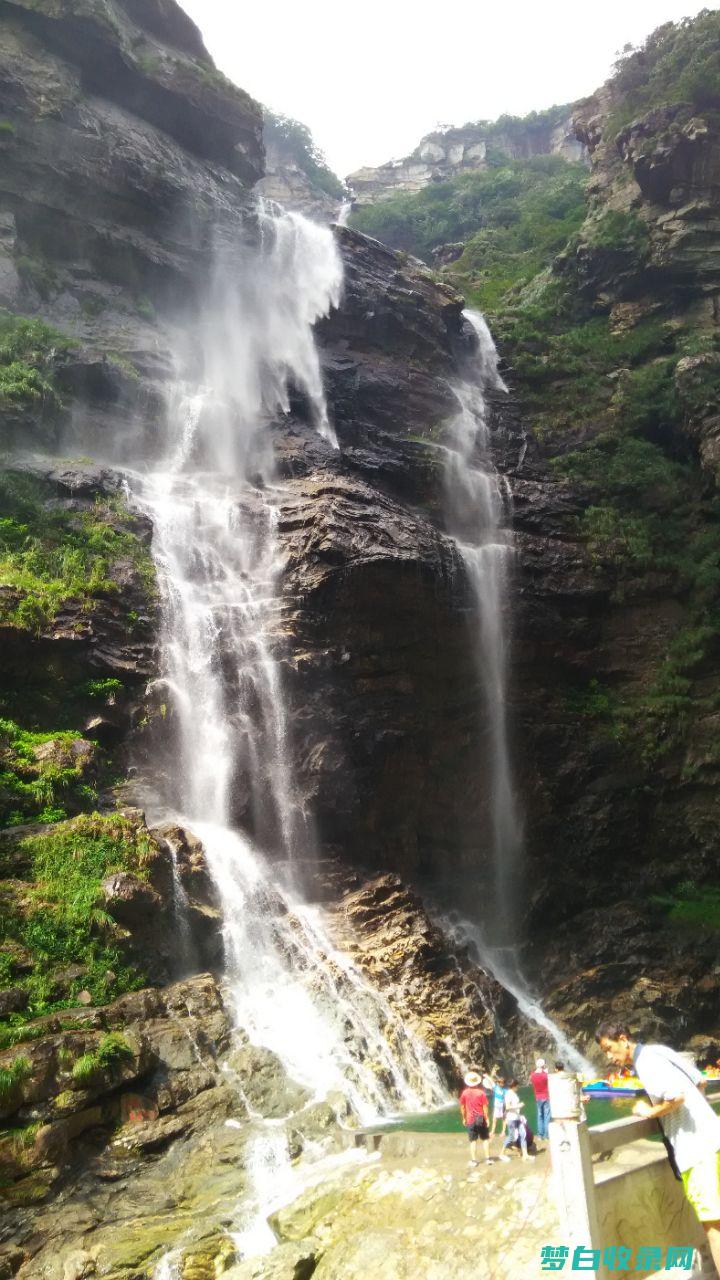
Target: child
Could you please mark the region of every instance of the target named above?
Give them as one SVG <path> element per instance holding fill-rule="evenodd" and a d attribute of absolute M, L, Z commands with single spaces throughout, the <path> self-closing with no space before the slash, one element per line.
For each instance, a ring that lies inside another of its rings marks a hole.
<path fill-rule="evenodd" d="M 496 1076 L 492 1083 L 492 1111 L 490 1125 L 490 1134 L 491 1142 L 496 1132 L 496 1125 L 500 1124 L 497 1130 L 502 1136 L 504 1125 L 506 1086 L 504 1076 Z"/>

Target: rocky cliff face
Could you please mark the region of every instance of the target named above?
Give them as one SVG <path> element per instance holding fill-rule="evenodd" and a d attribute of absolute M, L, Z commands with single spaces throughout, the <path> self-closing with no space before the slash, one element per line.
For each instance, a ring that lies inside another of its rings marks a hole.
<path fill-rule="evenodd" d="M 496 123 L 482 122 L 434 132 L 425 136 L 408 157 L 373 168 L 362 168 L 349 175 L 347 181 L 357 207 L 389 198 L 397 194 L 414 194 L 432 183 L 444 181 L 463 173 L 487 169 L 489 156 L 498 155 L 514 159 L 524 159 L 538 155 L 559 155 L 570 161 L 582 160 L 586 153 L 584 143 L 574 132 L 570 109 L 561 107 L 522 119 L 502 116 Z"/>
<path fill-rule="evenodd" d="M 352 1121 L 342 1099 L 314 1106 L 274 1059 L 233 1034 L 221 986 L 222 946 L 217 903 L 197 839 L 172 825 L 150 831 L 133 803 L 158 767 L 157 748 L 166 708 L 142 692 L 156 672 L 156 602 L 147 523 L 128 509 L 117 460 L 134 455 L 142 466 L 162 434 L 174 376 L 173 318 L 198 303 L 217 241 L 253 243 L 250 190 L 263 165 L 258 110 L 213 70 L 197 32 L 173 4 L 80 0 L 29 2 L 1 4 L 0 400 L 3 572 L 0 618 L 7 662 L 0 687 L 2 787 L 0 999 L 3 1199 L 8 1213 L 0 1267 L 20 1277 L 102 1273 L 119 1280 L 148 1275 L 186 1222 L 197 1234 L 197 1262 L 184 1274 L 209 1277 L 224 1246 L 224 1219 L 246 1183 L 237 1170 L 252 1163 L 257 1114 L 283 1118 L 295 1157 L 307 1138 L 339 1143 L 337 1120 Z M 442 861 L 478 868 L 477 815 L 485 805 L 476 743 L 480 693 L 468 635 L 469 592 L 454 545 L 443 530 L 443 477 L 435 437 L 456 403 L 450 387 L 471 344 L 458 294 L 415 263 L 351 231 L 337 232 L 346 272 L 343 303 L 318 332 L 329 405 L 342 447 L 332 451 L 307 424 L 300 395 L 272 429 L 284 491 L 278 529 L 286 560 L 277 642 L 289 703 L 298 784 L 315 822 L 317 862 L 304 868 L 308 893 L 332 918 L 337 943 L 427 1047 L 450 1083 L 467 1062 L 498 1055 L 498 1024 L 513 1012 L 505 993 L 430 921 L 419 898 L 388 870 L 420 878 Z M 137 1186 L 128 1199 L 115 1193 L 130 1172 Z M 74 1260 L 81 1231 L 90 1252 Z M 209 1190 L 207 1161 L 221 1172 Z"/>
<path fill-rule="evenodd" d="M 579 234 L 534 286 L 496 322 L 510 385 L 521 399 L 528 436 L 520 464 L 505 457 L 513 487 L 519 558 L 516 646 L 518 757 L 526 806 L 532 965 L 543 983 L 549 1008 L 589 1038 L 599 1008 L 614 1009 L 653 1036 L 684 1041 L 695 1031 L 706 1048 L 718 1040 L 715 891 L 719 782 L 717 748 L 718 630 L 716 444 L 718 135 L 715 114 L 690 101 L 655 106 L 625 123 L 640 60 L 575 111 L 575 131 L 590 153 L 589 214 Z"/>
<path fill-rule="evenodd" d="M 265 168 L 263 176 L 256 185 L 257 193 L 287 209 L 299 212 L 315 221 L 332 224 L 337 222 L 343 202 L 340 198 L 330 195 L 314 182 L 292 156 L 271 140 L 265 147 Z"/>

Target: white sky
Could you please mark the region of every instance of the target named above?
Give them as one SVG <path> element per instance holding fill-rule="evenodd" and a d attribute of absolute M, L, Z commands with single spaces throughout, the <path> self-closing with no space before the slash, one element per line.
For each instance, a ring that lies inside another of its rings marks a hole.
<path fill-rule="evenodd" d="M 467 0 L 281 0 L 179 0 L 203 31 L 207 46 L 222 71 L 272 110 L 291 116 L 308 125 L 332 167 L 341 177 L 365 164 L 374 165 L 410 153 L 421 137 L 441 123 L 460 125 L 471 119 L 493 118 L 504 112 L 520 115 L 588 95 L 608 77 L 615 55 L 628 42 L 638 45 L 658 24 L 719 6 L 690 0 L 604 0 L 600 5 L 581 0 Z"/>

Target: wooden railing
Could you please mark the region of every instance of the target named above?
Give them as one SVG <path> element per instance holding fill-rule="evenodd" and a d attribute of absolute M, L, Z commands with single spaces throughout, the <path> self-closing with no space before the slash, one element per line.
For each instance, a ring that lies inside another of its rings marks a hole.
<path fill-rule="evenodd" d="M 657 1243 L 700 1246 L 702 1232 L 673 1176 L 661 1145 L 656 1143 L 614 1160 L 598 1162 L 597 1157 L 610 1157 L 620 1150 L 640 1141 L 658 1137 L 659 1127 L 656 1119 L 631 1116 L 590 1127 L 580 1119 L 554 1120 L 550 1127 L 550 1142 L 555 1190 L 561 1226 L 567 1244 L 600 1250 L 601 1258 L 609 1245 L 633 1246 L 655 1243 L 653 1232 L 657 1235 Z M 720 1100 L 719 1080 L 708 1082 L 704 1093 L 710 1103 Z M 584 1270 L 584 1274 L 602 1280 L 613 1274 L 602 1264 L 596 1271 Z M 636 1217 L 639 1225 L 638 1240 L 633 1240 L 633 1224 Z M 679 1232 L 678 1238 L 663 1241 L 663 1236 Z"/>

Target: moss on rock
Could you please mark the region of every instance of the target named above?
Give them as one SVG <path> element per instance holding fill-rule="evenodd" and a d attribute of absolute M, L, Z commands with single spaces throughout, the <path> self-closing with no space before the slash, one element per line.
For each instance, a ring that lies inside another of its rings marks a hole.
<path fill-rule="evenodd" d="M 150 596 L 154 589 L 154 568 L 148 548 L 140 536 L 119 494 L 97 494 L 92 503 L 59 502 L 48 484 L 31 475 L 8 471 L 0 473 L 0 622 L 31 631 L 39 631 L 71 601 L 88 614 L 100 599 L 122 593 L 118 573 L 126 574 L 128 563 Z"/>

